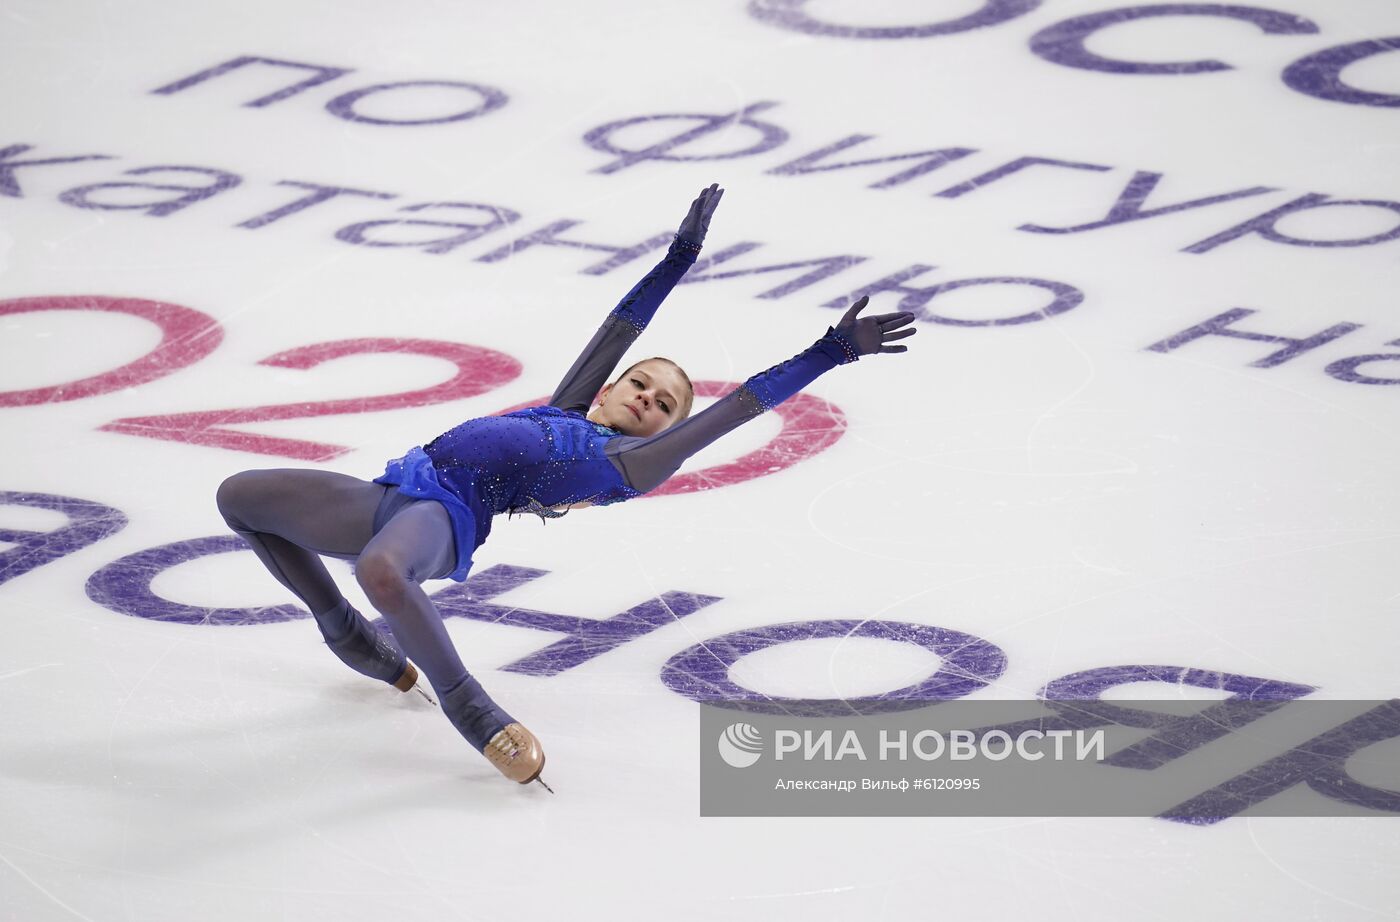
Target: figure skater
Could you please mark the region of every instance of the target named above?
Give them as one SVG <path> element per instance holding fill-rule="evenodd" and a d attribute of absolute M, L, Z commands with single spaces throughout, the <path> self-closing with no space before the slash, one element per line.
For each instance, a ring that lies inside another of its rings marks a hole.
<path fill-rule="evenodd" d="M 573 508 L 607 505 L 640 496 L 665 482 L 685 460 L 726 433 L 783 402 L 829 369 L 871 354 L 905 352 L 908 346 L 888 344 L 913 334 L 913 314 L 905 312 L 858 318 L 869 298 L 862 297 L 806 351 L 753 377 L 699 414 L 689 416 L 694 393 L 686 373 L 671 360 L 655 357 L 635 363 L 613 382 L 603 385 L 671 289 L 694 263 L 723 190 L 714 184 L 699 192 L 664 258 L 613 309 L 544 405 L 467 421 L 387 464 L 385 473 L 371 482 L 334 472 L 299 469 L 250 470 L 228 477 L 218 489 L 217 506 L 230 527 L 244 538 L 273 575 L 307 606 L 332 652 L 352 669 L 408 693 L 417 686 L 421 667 L 453 726 L 507 778 L 525 784 L 538 779 L 546 758 L 536 737 L 494 702 L 462 663 L 439 614 L 420 584 L 429 578 L 465 579 L 496 514 L 527 511 L 552 519 Z M 397 647 L 347 602 L 319 556 L 354 560 L 356 581 L 390 628 Z"/>

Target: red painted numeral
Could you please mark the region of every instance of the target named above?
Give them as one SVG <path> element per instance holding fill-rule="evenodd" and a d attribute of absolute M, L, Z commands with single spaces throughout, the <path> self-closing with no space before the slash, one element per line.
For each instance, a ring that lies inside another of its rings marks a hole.
<path fill-rule="evenodd" d="M 150 321 L 162 330 L 162 340 L 153 350 L 137 360 L 105 373 L 61 385 L 0 393 L 0 408 L 70 401 L 108 393 L 155 380 L 194 363 L 212 352 L 223 339 L 222 329 L 214 318 L 190 308 L 168 303 L 137 299 L 100 296 L 41 296 L 0 301 L 0 315 L 53 310 L 88 310 L 130 314 Z"/>
<path fill-rule="evenodd" d="M 351 450 L 344 446 L 248 433 L 222 427 L 233 424 L 379 411 L 435 404 L 478 395 L 511 381 L 520 374 L 521 364 L 508 355 L 485 348 L 435 340 L 365 338 L 318 344 L 291 349 L 260 361 L 260 365 L 307 370 L 337 358 L 360 354 L 405 353 L 432 356 L 453 362 L 459 369 L 454 377 L 433 387 L 394 394 L 324 401 L 124 418 L 100 427 L 108 431 L 318 462 L 329 461 Z"/>

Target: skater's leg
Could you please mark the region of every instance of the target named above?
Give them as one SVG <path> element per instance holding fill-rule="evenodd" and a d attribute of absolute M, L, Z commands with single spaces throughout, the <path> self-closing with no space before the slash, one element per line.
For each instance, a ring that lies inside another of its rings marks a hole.
<path fill-rule="evenodd" d="M 318 555 L 354 557 L 371 538 L 375 513 L 388 488 L 334 472 L 294 469 L 244 471 L 225 480 L 218 490 L 217 503 L 228 525 L 247 542 L 274 577 L 307 605 L 332 652 L 354 670 L 407 691 L 416 678 L 404 657 L 359 614 L 343 596 Z"/>
<path fill-rule="evenodd" d="M 434 501 L 415 502 L 397 511 L 365 546 L 355 565 L 356 578 L 375 609 L 383 615 L 403 650 L 424 672 L 439 695 L 444 695 L 467 678 L 467 672 L 446 630 L 441 616 L 419 583 L 425 579 L 447 576 L 455 567 L 455 545 L 450 518 L 442 504 Z"/>
<path fill-rule="evenodd" d="M 356 577 L 373 604 L 385 616 L 404 651 L 421 667 L 438 694 L 445 714 L 461 734 L 510 779 L 524 784 L 536 778 L 545 763 L 538 739 L 496 704 L 463 665 L 444 626 L 443 619 L 419 584 L 423 579 L 444 576 L 455 567 L 455 546 L 447 510 L 438 502 L 419 502 L 396 513 L 366 546 L 357 563 Z"/>
<path fill-rule="evenodd" d="M 334 472 L 301 469 L 249 470 L 227 478 L 218 489 L 217 504 L 229 527 L 245 539 L 272 574 L 317 616 L 335 607 L 344 599 L 318 555 L 352 558 L 360 552 L 372 537 L 374 514 L 387 487 Z"/>

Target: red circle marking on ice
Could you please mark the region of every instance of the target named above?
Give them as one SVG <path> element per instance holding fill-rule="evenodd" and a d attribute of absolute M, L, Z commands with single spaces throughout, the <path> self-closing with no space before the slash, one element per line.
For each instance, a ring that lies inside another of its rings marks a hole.
<path fill-rule="evenodd" d="M 0 393 L 0 407 L 14 407 L 77 400 L 147 383 L 197 362 L 215 349 L 222 340 L 223 330 L 215 319 L 199 311 L 179 305 L 142 299 L 87 295 L 71 296 L 40 296 L 0 301 L 0 315 L 56 310 L 86 310 L 129 314 L 150 321 L 162 331 L 161 343 L 141 358 L 108 372 L 60 385 Z"/>

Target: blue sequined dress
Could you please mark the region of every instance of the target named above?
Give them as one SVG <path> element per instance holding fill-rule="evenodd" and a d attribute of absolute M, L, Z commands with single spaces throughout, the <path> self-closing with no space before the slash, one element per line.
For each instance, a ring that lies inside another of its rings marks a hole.
<path fill-rule="evenodd" d="M 786 400 L 828 369 L 857 360 L 855 347 L 833 329 L 802 353 L 753 377 L 708 408 L 648 437 L 629 436 L 585 418 L 591 403 L 666 296 L 694 262 L 699 249 L 677 239 L 662 260 L 613 309 L 546 404 L 502 415 L 468 420 L 390 462 L 376 483 L 396 485 L 401 494 L 442 502 L 451 517 L 456 545 L 456 569 L 449 578 L 464 581 L 472 565 L 472 553 L 488 536 L 494 514 L 529 511 L 548 518 L 563 515 L 549 507 L 586 501 L 599 506 L 630 499 L 656 488 L 679 469 L 684 460 L 743 423 Z"/>

